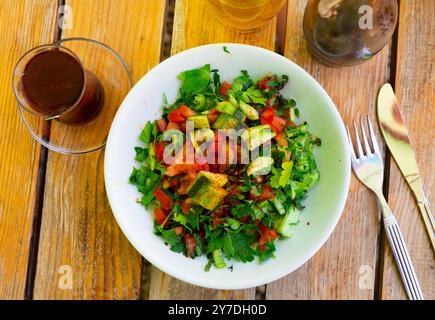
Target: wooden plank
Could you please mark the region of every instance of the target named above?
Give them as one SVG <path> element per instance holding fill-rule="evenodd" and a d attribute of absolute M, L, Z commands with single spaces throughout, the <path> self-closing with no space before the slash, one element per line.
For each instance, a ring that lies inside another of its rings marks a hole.
<path fill-rule="evenodd" d="M 435 118 L 434 114 L 435 94 L 435 52 L 435 7 L 432 0 L 408 0 L 400 2 L 400 11 L 398 35 L 398 53 L 396 73 L 396 92 L 404 119 L 411 136 L 422 179 L 424 183 L 427 196 L 432 202 L 432 209 L 434 209 L 435 187 L 433 176 L 435 165 L 433 160 L 435 156 L 434 141 Z M 418 276 L 425 298 L 435 300 L 435 259 L 423 221 L 411 193 L 394 160 L 392 160 L 389 184 L 388 201 L 399 222 Z M 385 244 L 385 254 L 382 284 L 382 299 L 406 299 L 406 294 L 403 287 L 388 244 Z"/>
<path fill-rule="evenodd" d="M 2 37 L 0 44 L 0 63 L 2 70 L 0 77 L 0 104 L 2 108 L 0 115 L 0 161 L 0 233 L 0 299 L 24 299 L 24 293 L 33 216 L 35 203 L 36 183 L 40 151 L 40 146 L 30 135 L 21 121 L 17 109 L 17 104 L 11 88 L 11 78 L 15 64 L 21 55 L 35 46 L 53 41 L 56 25 L 57 2 L 49 0 L 29 0 L 23 1 L 5 0 L 0 2 L 0 33 Z M 35 128 L 39 125 L 34 123 Z"/>
<path fill-rule="evenodd" d="M 135 299 L 139 297 L 140 289 L 141 257 L 130 245 L 118 227 L 110 210 L 104 189 L 103 168 L 103 151 L 81 156 L 66 156 L 50 152 L 47 167 L 47 178 L 37 271 L 34 293 L 35 299 Z M 147 70 L 159 62 L 165 6 L 165 0 L 143 0 L 122 1 L 114 0 L 67 0 L 66 4 L 72 8 L 73 21 L 71 30 L 64 30 L 62 37 L 80 36 L 95 39 L 106 43 L 118 52 L 127 62 L 132 69 L 134 79 L 138 80 Z M 72 279 L 71 289 L 62 281 Z M 51 132 L 57 132 L 56 123 Z"/>
<path fill-rule="evenodd" d="M 273 50 L 275 45 L 276 18 L 272 19 L 267 25 L 253 32 L 244 33 L 236 31 L 225 26 L 216 20 L 212 9 L 208 6 L 207 1 L 199 0 L 177 0 L 175 11 L 175 15 L 172 42 L 172 54 L 194 47 L 205 44 L 225 42 L 230 43 L 241 43 L 254 45 Z"/>
<path fill-rule="evenodd" d="M 288 276 L 267 286 L 266 299 L 374 299 L 375 272 L 377 259 L 379 220 L 379 213 L 374 196 L 352 176 L 349 195 L 344 212 L 333 234 L 320 251 L 310 260 L 297 270 Z M 389 55 L 390 51 L 388 47 L 371 60 L 361 65 L 347 68 L 333 68 L 322 65 L 309 54 L 302 30 L 302 21 L 306 0 L 294 0 L 289 2 L 288 11 L 285 56 L 300 65 L 316 78 L 329 94 L 335 103 L 345 123 L 350 124 L 361 115 L 369 114 L 372 120 L 375 121 L 375 97 L 380 86 L 388 80 L 389 70 Z"/>
<path fill-rule="evenodd" d="M 215 19 L 212 11 L 204 0 L 178 0 L 176 4 L 173 34 L 172 41 L 172 55 L 192 47 L 210 43 L 229 42 L 252 44 L 273 50 L 275 45 L 275 41 L 276 19 L 274 19 L 265 26 L 255 32 L 249 33 L 243 33 L 235 31 L 223 25 Z M 255 289 L 242 290 L 236 291 L 222 291 L 205 289 L 193 286 L 177 280 L 162 272 L 153 267 L 151 272 L 150 299 L 255 299 Z"/>

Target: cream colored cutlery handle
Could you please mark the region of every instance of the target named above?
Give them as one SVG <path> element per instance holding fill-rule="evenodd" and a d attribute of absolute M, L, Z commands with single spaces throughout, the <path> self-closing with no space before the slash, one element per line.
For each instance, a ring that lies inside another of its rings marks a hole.
<path fill-rule="evenodd" d="M 418 203 L 419 208 L 425 224 L 432 246 L 433 251 L 435 251 L 435 222 L 427 199 L 423 197 L 423 201 L 419 202 Z"/>

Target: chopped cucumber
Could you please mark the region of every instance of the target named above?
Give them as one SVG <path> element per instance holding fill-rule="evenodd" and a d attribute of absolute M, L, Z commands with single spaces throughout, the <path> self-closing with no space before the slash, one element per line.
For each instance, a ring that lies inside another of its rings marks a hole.
<path fill-rule="evenodd" d="M 193 109 L 198 112 L 203 111 L 206 107 L 206 98 L 204 94 L 197 94 L 194 98 L 194 104 Z"/>
<path fill-rule="evenodd" d="M 206 171 L 200 171 L 197 176 L 193 182 L 187 190 L 187 193 L 191 196 L 195 195 L 198 190 L 204 186 L 214 186 L 219 188 L 224 186 L 228 181 L 228 176 L 224 174 L 214 173 Z"/>
<path fill-rule="evenodd" d="M 272 164 L 273 166 L 274 161 L 272 157 L 266 157 L 258 157 L 251 162 L 248 166 L 247 170 L 247 174 L 248 176 L 253 175 L 262 175 L 266 174 L 270 171 Z"/>
<path fill-rule="evenodd" d="M 229 193 L 225 189 L 221 188 L 211 185 L 202 185 L 191 198 L 195 202 L 199 205 L 206 209 L 210 210 L 214 210 Z M 190 192 L 189 195 L 190 197 Z"/>
<path fill-rule="evenodd" d="M 209 140 L 214 138 L 214 131 L 208 128 L 202 128 L 204 129 L 195 130 L 194 135 L 194 141 L 197 143 L 209 141 Z"/>
<path fill-rule="evenodd" d="M 219 115 L 213 124 L 213 128 L 216 129 L 230 129 L 234 128 L 239 124 L 239 120 L 233 116 L 223 113 Z"/>
<path fill-rule="evenodd" d="M 251 208 L 253 212 L 253 218 L 256 220 L 261 220 L 263 218 L 264 214 L 264 213 L 258 206 L 254 205 L 252 205 Z"/>
<path fill-rule="evenodd" d="M 207 116 L 203 115 L 195 115 L 197 116 L 192 116 L 188 118 L 188 121 L 192 121 L 195 129 L 210 128 L 210 125 Z"/>
<path fill-rule="evenodd" d="M 238 107 L 238 104 L 236 99 L 233 94 L 229 94 L 228 98 L 229 98 L 230 103 L 234 105 L 236 107 Z"/>
<path fill-rule="evenodd" d="M 220 269 L 226 267 L 226 264 L 222 257 L 222 253 L 221 249 L 217 249 L 212 252 L 212 256 L 214 264 L 217 269 Z"/>
<path fill-rule="evenodd" d="M 246 117 L 244 113 L 240 110 L 236 110 L 233 115 L 236 118 L 241 122 L 245 121 Z"/>
<path fill-rule="evenodd" d="M 238 230 L 240 227 L 240 222 L 238 220 L 231 218 L 227 218 L 226 221 L 228 225 L 229 225 L 231 229 L 236 230 Z"/>
<path fill-rule="evenodd" d="M 275 137 L 275 133 L 271 128 L 269 125 L 259 125 L 261 126 L 251 127 L 249 128 L 242 134 L 241 139 L 242 137 L 242 142 L 248 145 L 249 150 L 252 150 L 256 148 Z"/>
<path fill-rule="evenodd" d="M 293 208 L 287 212 L 279 225 L 277 230 L 279 234 L 280 234 L 284 237 L 290 238 L 293 235 L 295 228 L 299 221 L 299 218 L 301 211 L 295 208 Z"/>
<path fill-rule="evenodd" d="M 217 103 L 216 108 L 217 111 L 227 114 L 232 115 L 236 112 L 237 108 L 231 102 L 225 101 L 220 101 L 222 102 Z"/>
<path fill-rule="evenodd" d="M 253 120 L 257 120 L 259 119 L 259 115 L 256 109 L 253 108 L 253 107 L 242 101 L 240 101 L 239 106 L 242 111 L 246 116 L 248 119 Z"/>
<path fill-rule="evenodd" d="M 269 200 L 280 215 L 284 215 L 285 214 L 285 210 L 283 205 L 281 201 L 277 198 L 276 197 L 274 198 Z"/>

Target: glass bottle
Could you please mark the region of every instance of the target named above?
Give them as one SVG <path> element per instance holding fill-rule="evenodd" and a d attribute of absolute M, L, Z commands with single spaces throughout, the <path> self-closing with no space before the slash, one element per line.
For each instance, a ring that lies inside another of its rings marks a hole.
<path fill-rule="evenodd" d="M 396 27 L 398 15 L 398 7 L 397 0 L 309 0 L 305 10 L 303 25 L 304 34 L 307 40 L 309 49 L 316 58 L 323 63 L 332 66 L 347 66 L 359 64 L 371 58 L 383 48 L 390 40 Z"/>

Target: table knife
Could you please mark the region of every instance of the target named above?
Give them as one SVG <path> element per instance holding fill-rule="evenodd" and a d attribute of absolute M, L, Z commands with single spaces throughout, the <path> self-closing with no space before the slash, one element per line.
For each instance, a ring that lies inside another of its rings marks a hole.
<path fill-rule="evenodd" d="M 377 107 L 378 119 L 382 134 L 391 153 L 413 193 L 417 202 L 429 236 L 432 246 L 432 248 L 435 252 L 435 224 L 428 201 L 425 195 L 416 159 L 410 140 L 408 132 L 400 112 L 398 103 L 391 85 L 387 83 L 382 86 L 378 96 Z"/>

